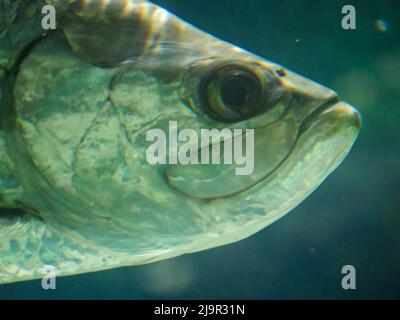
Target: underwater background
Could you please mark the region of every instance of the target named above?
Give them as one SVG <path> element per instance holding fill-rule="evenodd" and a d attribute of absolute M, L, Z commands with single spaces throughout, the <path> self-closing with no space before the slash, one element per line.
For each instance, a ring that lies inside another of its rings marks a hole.
<path fill-rule="evenodd" d="M 289 214 L 254 236 L 234 244 L 149 265 L 118 269 L 57 279 L 57 290 L 42 290 L 40 280 L 4 285 L 0 285 L 0 299 L 261 299 L 400 299 L 400 1 L 278 0 L 161 0 L 154 1 L 206 31 L 258 54 L 338 91 L 343 100 L 355 106 L 363 114 L 363 127 L 358 141 L 347 159 L 311 196 Z M 356 290 L 343 290 L 341 286 L 343 276 L 341 272 L 343 265 L 352 265 L 357 269 Z M 357 15 L 356 30 L 342 30 L 342 6 L 349 4 L 355 7 Z"/>

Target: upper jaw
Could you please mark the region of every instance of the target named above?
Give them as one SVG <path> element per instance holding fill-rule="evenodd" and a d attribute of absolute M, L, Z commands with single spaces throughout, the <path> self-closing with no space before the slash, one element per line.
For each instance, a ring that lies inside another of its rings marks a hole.
<path fill-rule="evenodd" d="M 299 129 L 299 135 L 313 125 L 320 119 L 325 116 L 330 115 L 330 116 L 334 115 L 333 119 L 338 121 L 343 120 L 347 117 L 347 120 L 353 120 L 350 125 L 352 125 L 358 129 L 362 128 L 361 127 L 361 116 L 359 112 L 355 108 L 348 104 L 340 100 L 338 96 L 335 96 L 330 99 L 322 103 L 314 110 L 309 114 L 306 117 L 303 121 Z"/>

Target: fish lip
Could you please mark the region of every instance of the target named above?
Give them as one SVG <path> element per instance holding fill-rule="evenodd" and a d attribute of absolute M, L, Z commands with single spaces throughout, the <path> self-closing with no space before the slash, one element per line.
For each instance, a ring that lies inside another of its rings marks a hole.
<path fill-rule="evenodd" d="M 299 136 L 318 121 L 322 117 L 326 114 L 332 111 L 336 110 L 348 115 L 354 117 L 356 128 L 360 129 L 362 125 L 362 119 L 360 114 L 355 108 L 348 104 L 344 102 L 337 96 L 333 96 L 333 97 L 324 102 L 308 115 L 303 121 L 299 129 Z"/>

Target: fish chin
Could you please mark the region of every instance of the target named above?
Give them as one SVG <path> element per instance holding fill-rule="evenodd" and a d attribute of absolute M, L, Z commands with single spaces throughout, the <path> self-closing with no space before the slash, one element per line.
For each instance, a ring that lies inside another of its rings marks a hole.
<path fill-rule="evenodd" d="M 348 154 L 357 138 L 361 124 L 361 119 L 359 113 L 346 103 L 340 102 L 324 107 L 312 114 L 312 118 L 308 118 L 302 123 L 308 125 L 300 132 L 297 142 L 287 159 L 266 179 L 239 196 L 232 211 L 234 215 L 247 210 L 250 216 L 244 224 L 241 232 L 243 238 L 252 234 L 272 223 L 293 209 L 314 191 L 341 163 Z"/>

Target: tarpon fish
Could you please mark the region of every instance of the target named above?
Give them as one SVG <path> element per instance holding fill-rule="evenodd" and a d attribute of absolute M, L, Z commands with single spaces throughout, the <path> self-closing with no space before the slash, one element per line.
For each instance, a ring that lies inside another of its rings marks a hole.
<path fill-rule="evenodd" d="M 345 158 L 357 137 L 360 126 L 360 115 L 354 108 L 342 101 L 334 91 L 294 73 L 286 68 L 219 39 L 181 20 L 166 10 L 147 1 L 131 0 L 1 0 L 0 31 L 0 207 L 7 208 L 0 211 L 0 283 L 42 278 L 44 266 L 53 266 L 58 277 L 119 267 L 145 264 L 227 244 L 246 238 L 279 219 L 303 201 Z M 179 130 L 189 128 L 199 133 L 203 129 L 254 129 L 254 170 L 251 175 L 235 175 L 236 164 L 172 164 L 152 165 L 146 160 L 147 134 L 152 128 L 167 131 L 171 121 L 176 121 Z M 56 30 L 44 28 L 43 19 L 51 19 L 52 7 L 56 13 Z"/>

